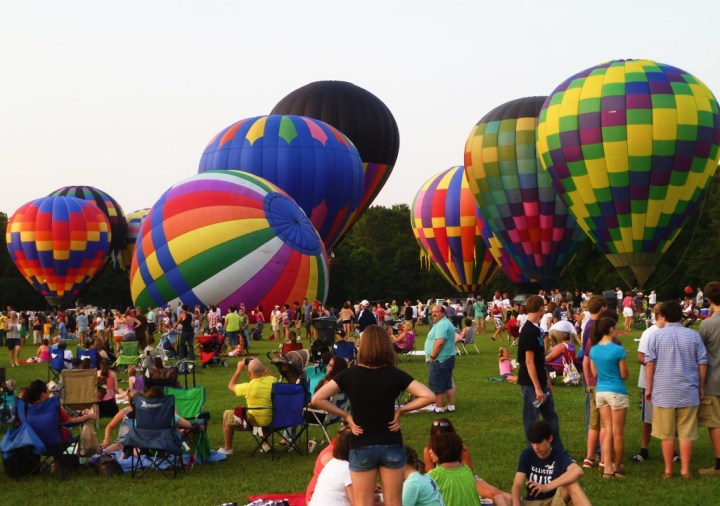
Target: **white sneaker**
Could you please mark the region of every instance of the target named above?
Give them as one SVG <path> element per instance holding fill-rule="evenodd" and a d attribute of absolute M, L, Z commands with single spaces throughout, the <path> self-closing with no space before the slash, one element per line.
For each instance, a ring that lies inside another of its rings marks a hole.
<path fill-rule="evenodd" d="M 226 449 L 223 447 L 222 447 L 218 449 L 217 452 L 226 455 L 232 455 L 233 453 L 233 449 Z"/>
<path fill-rule="evenodd" d="M 270 452 L 272 449 L 272 447 L 267 443 L 263 443 L 261 448 L 261 452 L 266 453 Z"/>

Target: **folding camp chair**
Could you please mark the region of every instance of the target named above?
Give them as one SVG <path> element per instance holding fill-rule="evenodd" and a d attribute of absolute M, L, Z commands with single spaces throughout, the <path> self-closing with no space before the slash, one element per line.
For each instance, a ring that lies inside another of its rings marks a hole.
<path fill-rule="evenodd" d="M 65 369 L 61 371 L 62 387 L 61 393 L 63 407 L 69 410 L 76 412 L 83 409 L 93 409 L 97 415 L 98 396 L 97 391 L 97 369 Z M 99 428 L 99 422 L 96 418 L 96 428 Z"/>
<path fill-rule="evenodd" d="M 250 456 L 254 455 L 259 449 L 264 448 L 266 452 L 271 454 L 273 461 L 276 454 L 293 450 L 302 455 L 307 455 L 308 431 L 307 433 L 308 423 L 305 417 L 304 412 L 310 397 L 306 383 L 291 384 L 278 382 L 272 385 L 271 397 L 273 414 L 271 424 L 265 427 L 254 427 L 252 433 L 257 444 L 256 448 L 251 452 Z M 276 433 L 280 438 L 277 446 L 275 439 Z M 305 445 L 300 444 L 305 433 Z"/>
<path fill-rule="evenodd" d="M 53 381 L 60 382 L 60 374 L 63 369 L 65 369 L 65 364 L 63 352 L 61 350 L 57 350 L 51 353 L 51 360 L 48 364 L 48 382 L 52 379 Z"/>
<path fill-rule="evenodd" d="M 121 353 L 117 357 L 115 364 L 118 370 L 126 370 L 128 366 L 132 366 L 137 365 L 140 361 L 140 356 L 138 350 L 138 343 L 135 341 L 131 342 L 121 342 Z"/>
<path fill-rule="evenodd" d="M 459 352 L 461 349 L 465 354 L 469 354 L 468 350 L 467 350 L 466 346 L 471 345 L 475 348 L 476 351 L 479 355 L 479 350 L 476 345 L 475 342 L 476 337 L 477 329 L 476 327 L 471 327 L 467 329 L 464 341 L 459 341 L 457 347 Z"/>
<path fill-rule="evenodd" d="M 357 353 L 357 349 L 354 343 L 347 341 L 342 340 L 334 343 L 332 352 L 334 356 L 339 356 L 347 360 L 351 365 L 355 359 Z"/>
<path fill-rule="evenodd" d="M 338 416 L 316 408 L 308 407 L 306 410 L 306 418 L 310 426 L 315 426 L 320 427 L 323 433 L 323 442 L 329 444 L 331 440 L 327 429 L 330 426 L 343 420 Z M 329 398 L 329 401 L 342 410 L 346 412 L 350 412 L 350 402 L 348 397 L 343 391 Z"/>
<path fill-rule="evenodd" d="M 403 347 L 397 354 L 399 360 L 404 362 L 409 360 L 413 355 L 415 348 L 416 337 L 414 332 L 407 332 L 406 335 L 405 342 L 403 343 Z"/>
<path fill-rule="evenodd" d="M 210 417 L 210 413 L 204 410 L 204 406 L 206 399 L 206 391 L 204 386 L 198 386 L 190 389 L 185 389 L 169 387 L 164 388 L 165 396 L 170 395 L 175 398 L 177 414 L 188 421 L 193 425 L 192 436 L 189 441 L 191 449 L 190 452 L 190 467 L 192 467 L 196 459 L 204 463 L 210 455 L 211 450 L 207 433 L 207 427 Z"/>
<path fill-rule="evenodd" d="M 135 451 L 131 452 L 131 474 L 134 478 L 139 471 L 138 477 L 150 470 L 160 470 L 167 478 L 171 470 L 174 478 L 179 470 L 183 470 L 181 438 L 175 425 L 175 397 L 171 396 L 149 399 L 137 395 L 132 398 L 135 416 L 134 423 L 122 440 L 123 445 L 147 454 L 147 459 L 142 456 L 136 456 Z"/>
<path fill-rule="evenodd" d="M 20 424 L 27 423 L 44 445 L 44 450 L 40 451 L 40 459 L 36 467 L 26 474 L 32 474 L 49 469 L 51 464 L 54 460 L 58 460 L 63 476 L 68 467 L 78 472 L 79 460 L 74 451 L 78 446 L 79 437 L 72 437 L 63 441 L 58 430 L 60 421 L 60 397 L 51 397 L 44 401 L 36 404 L 25 404 L 21 398 L 16 400 L 17 413 Z"/>
<path fill-rule="evenodd" d="M 82 362 L 86 358 L 90 360 L 91 368 L 97 369 L 99 366 L 99 358 L 97 349 L 93 348 L 85 349 L 78 347 L 76 351 L 76 355 L 78 359 Z"/>

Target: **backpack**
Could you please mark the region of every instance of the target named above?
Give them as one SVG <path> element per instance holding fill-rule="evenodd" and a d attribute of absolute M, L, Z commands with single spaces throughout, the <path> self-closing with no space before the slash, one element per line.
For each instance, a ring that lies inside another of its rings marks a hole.
<path fill-rule="evenodd" d="M 113 455 L 109 454 L 103 454 L 95 461 L 95 465 L 97 474 L 101 476 L 109 477 L 117 475 L 123 475 L 123 470 L 119 463 Z"/>

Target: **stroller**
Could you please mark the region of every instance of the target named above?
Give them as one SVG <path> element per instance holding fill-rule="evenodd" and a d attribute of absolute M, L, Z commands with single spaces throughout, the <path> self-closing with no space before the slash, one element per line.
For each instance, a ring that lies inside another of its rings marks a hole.
<path fill-rule="evenodd" d="M 307 379 L 305 372 L 310 356 L 309 352 L 304 349 L 292 351 L 283 357 L 279 352 L 268 352 L 267 355 L 273 365 L 277 367 L 279 372 L 288 384 L 307 384 Z"/>
<path fill-rule="evenodd" d="M 219 364 L 225 367 L 229 364 L 226 360 L 221 357 L 221 353 L 223 345 L 223 338 L 216 332 L 211 334 L 199 336 L 197 345 L 200 349 L 200 359 L 203 368 Z"/>
<path fill-rule="evenodd" d="M 177 353 L 175 347 L 177 341 L 178 333 L 172 330 L 162 335 L 162 336 L 156 350 L 157 355 L 162 358 L 163 362 L 166 363 L 171 359 L 177 358 Z"/>

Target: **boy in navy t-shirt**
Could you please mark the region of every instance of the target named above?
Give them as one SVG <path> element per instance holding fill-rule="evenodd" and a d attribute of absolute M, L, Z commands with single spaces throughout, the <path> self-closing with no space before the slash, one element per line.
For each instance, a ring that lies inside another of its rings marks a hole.
<path fill-rule="evenodd" d="M 553 438 L 549 424 L 543 420 L 539 420 L 532 423 L 527 434 L 531 447 L 523 450 L 520 456 L 512 490 L 512 504 L 526 506 L 559 506 L 567 504 L 571 501 L 574 506 L 590 505 L 589 500 L 580 486 L 579 479 L 583 474 L 583 470 L 568 456 L 566 452 L 552 447 L 551 443 Z M 524 485 L 527 493 L 521 498 Z"/>

